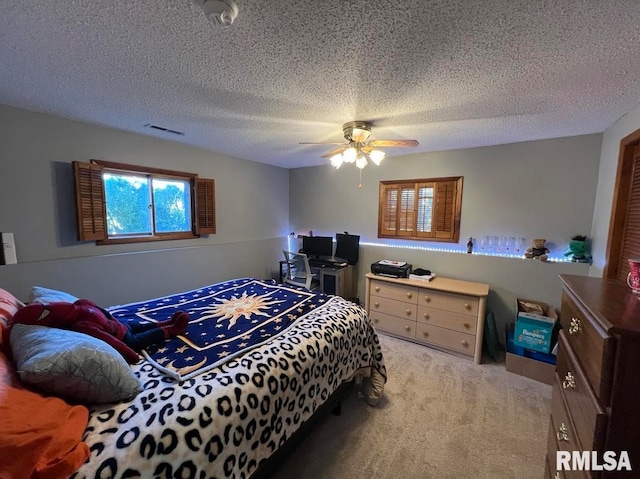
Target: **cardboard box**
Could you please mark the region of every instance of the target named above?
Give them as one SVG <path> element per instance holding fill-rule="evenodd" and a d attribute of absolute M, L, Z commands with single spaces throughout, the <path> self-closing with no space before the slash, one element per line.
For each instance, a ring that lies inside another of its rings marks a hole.
<path fill-rule="evenodd" d="M 507 352 L 506 355 L 506 367 L 507 371 L 521 375 L 549 385 L 553 384 L 555 369 L 555 365 L 550 364 L 530 358 Z"/>
<path fill-rule="evenodd" d="M 523 348 L 514 344 L 514 323 L 507 325 L 506 338 L 506 370 L 547 384 L 552 385 L 554 379 L 556 358 L 554 354 L 543 353 Z"/>
<path fill-rule="evenodd" d="M 558 317 L 557 313 L 554 308 L 550 307 L 545 303 L 517 298 L 516 303 L 517 314 L 516 318 L 514 338 L 514 345 L 548 354 L 556 340 L 555 327 Z M 537 305 L 543 314 L 525 311 L 523 307 L 523 302 L 532 305 Z"/>

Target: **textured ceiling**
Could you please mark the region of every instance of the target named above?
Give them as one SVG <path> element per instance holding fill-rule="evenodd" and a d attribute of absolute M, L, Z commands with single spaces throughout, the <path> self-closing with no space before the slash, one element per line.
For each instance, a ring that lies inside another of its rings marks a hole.
<path fill-rule="evenodd" d="M 213 27 L 192 0 L 138 0 L 134 2 L 106 0 L 0 0 L 0 103 L 196 145 L 228 155 L 289 168 L 328 163 L 319 157 L 334 146 L 298 145 L 300 141 L 342 141 L 342 123 L 353 120 L 373 121 L 373 139 L 418 139 L 420 147 L 387 149 L 388 159 L 409 153 L 463 148 L 601 132 L 640 102 L 640 2 L 636 0 L 287 0 L 237 0 L 240 12 L 234 24 L 226 29 Z M 180 137 L 144 128 L 150 123 L 184 132 Z"/>

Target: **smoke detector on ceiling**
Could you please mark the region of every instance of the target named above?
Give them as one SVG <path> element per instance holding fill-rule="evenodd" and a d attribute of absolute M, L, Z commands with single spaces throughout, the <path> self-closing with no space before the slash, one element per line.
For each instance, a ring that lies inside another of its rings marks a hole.
<path fill-rule="evenodd" d="M 194 0 L 202 9 L 207 19 L 213 24 L 224 28 L 230 26 L 234 21 L 238 14 L 238 7 L 234 0 Z"/>

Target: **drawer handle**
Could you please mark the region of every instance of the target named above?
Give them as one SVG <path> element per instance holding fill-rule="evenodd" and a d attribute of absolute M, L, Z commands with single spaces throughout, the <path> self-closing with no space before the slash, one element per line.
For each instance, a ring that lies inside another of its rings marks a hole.
<path fill-rule="evenodd" d="M 379 286 L 375 286 L 375 288 L 374 288 L 376 292 L 379 292 L 380 291 L 380 287 Z"/>
<path fill-rule="evenodd" d="M 565 424 L 561 422 L 561 425 L 556 435 L 558 441 L 564 441 L 568 442 L 569 441 L 568 430 Z"/>
<path fill-rule="evenodd" d="M 469 310 L 471 309 L 471 305 L 469 303 L 465 303 L 464 306 L 465 309 Z"/>
<path fill-rule="evenodd" d="M 429 332 L 425 331 L 424 330 L 423 335 L 424 337 L 428 337 L 429 336 Z"/>
<path fill-rule="evenodd" d="M 580 319 L 573 317 L 572 317 L 570 322 L 569 333 L 570 334 L 575 334 L 581 331 L 582 331 L 581 323 Z"/>
<path fill-rule="evenodd" d="M 426 320 L 429 320 L 430 319 L 430 315 L 428 313 L 424 313 L 423 315 Z"/>
<path fill-rule="evenodd" d="M 377 309 L 379 306 L 379 302 L 374 302 L 374 305 Z"/>
<path fill-rule="evenodd" d="M 411 327 L 407 325 L 406 327 L 405 325 L 405 330 L 408 331 L 412 330 L 411 329 Z"/>
<path fill-rule="evenodd" d="M 425 296 L 425 302 L 430 302 L 431 300 L 432 299 L 428 296 Z"/>
<path fill-rule="evenodd" d="M 410 298 L 408 299 L 412 298 L 412 294 L 411 292 L 407 292 L 406 294 L 407 298 Z"/>
<path fill-rule="evenodd" d="M 566 375 L 562 384 L 563 388 L 566 389 L 571 388 L 575 388 L 576 382 L 575 384 L 575 379 L 571 372 L 569 370 Z"/>
<path fill-rule="evenodd" d="M 380 319 L 379 318 L 375 318 L 373 319 L 374 323 L 379 323 Z"/>
<path fill-rule="evenodd" d="M 463 347 L 468 347 L 469 344 L 468 343 L 466 340 L 462 340 L 461 343 Z"/>
<path fill-rule="evenodd" d="M 469 329 L 470 327 L 470 323 L 466 322 L 464 322 L 463 325 L 466 329 Z"/>
<path fill-rule="evenodd" d="M 410 309 L 406 309 L 406 315 L 410 316 L 412 314 L 412 310 Z"/>

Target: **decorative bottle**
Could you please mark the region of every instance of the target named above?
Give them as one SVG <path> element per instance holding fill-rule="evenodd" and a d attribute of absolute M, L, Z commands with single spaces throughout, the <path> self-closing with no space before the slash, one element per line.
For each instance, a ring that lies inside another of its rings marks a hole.
<path fill-rule="evenodd" d="M 467 253 L 470 254 L 472 253 L 473 249 L 473 244 L 472 237 L 469 237 L 469 239 L 467 243 Z"/>

